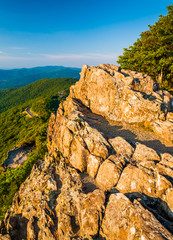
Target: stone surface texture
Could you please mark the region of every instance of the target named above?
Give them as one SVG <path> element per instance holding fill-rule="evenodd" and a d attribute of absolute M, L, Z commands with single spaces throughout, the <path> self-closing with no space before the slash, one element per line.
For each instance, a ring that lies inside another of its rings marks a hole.
<path fill-rule="evenodd" d="M 7 212 L 4 220 L 0 222 L 0 239 L 23 240 L 79 240 L 83 239 L 114 240 L 173 240 L 173 185 L 172 126 L 173 122 L 172 115 L 172 96 L 167 92 L 155 87 L 154 83 L 150 77 L 143 74 L 121 69 L 116 66 L 102 64 L 96 67 L 83 66 L 80 80 L 71 88 L 70 93 L 65 102 L 61 103 L 56 114 L 51 114 L 48 130 L 48 154 L 45 159 L 36 163 L 33 168 L 30 175 L 20 187 L 13 200 L 12 206 Z M 153 141 L 142 141 L 129 130 L 123 130 L 122 124 L 132 127 L 142 127 L 143 134 L 147 137 L 147 130 L 153 129 Z M 169 143 L 168 147 L 159 141 L 154 131 Z"/>

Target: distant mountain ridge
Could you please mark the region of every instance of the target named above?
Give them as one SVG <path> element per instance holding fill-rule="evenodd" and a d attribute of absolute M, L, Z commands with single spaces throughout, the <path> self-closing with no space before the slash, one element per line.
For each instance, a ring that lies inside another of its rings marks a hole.
<path fill-rule="evenodd" d="M 7 70 L 0 69 L 0 90 L 8 88 L 14 88 L 24 86 L 31 83 L 44 78 L 48 79 L 55 78 L 74 78 L 79 79 L 79 73 L 81 70 L 80 68 L 76 68 L 60 66 L 44 66 L 44 67 L 24 68 L 15 69 Z"/>

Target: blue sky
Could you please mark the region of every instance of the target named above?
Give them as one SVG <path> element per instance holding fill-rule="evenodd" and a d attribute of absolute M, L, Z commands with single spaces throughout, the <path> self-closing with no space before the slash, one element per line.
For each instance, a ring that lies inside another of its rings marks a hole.
<path fill-rule="evenodd" d="M 148 24 L 153 25 L 158 19 L 160 14 L 165 15 L 167 14 L 166 6 L 171 5 L 173 0 L 147 0 L 143 1 L 131 0 L 123 0 L 119 1 L 115 0 L 82 0 L 30 0 L 0 0 L 0 68 L 3 69 L 40 66 L 51 65 L 61 65 L 75 67 L 80 67 L 84 64 L 92 65 L 96 65 L 100 63 L 111 63 L 116 64 L 117 57 L 123 52 L 123 48 L 133 44 L 139 36 L 142 31 L 148 30 Z"/>

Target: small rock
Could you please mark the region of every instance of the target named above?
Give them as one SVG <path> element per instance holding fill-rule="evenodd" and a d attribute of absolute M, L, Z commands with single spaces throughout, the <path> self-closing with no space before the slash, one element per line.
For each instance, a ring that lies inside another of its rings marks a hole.
<path fill-rule="evenodd" d="M 125 161 L 117 159 L 119 158 L 115 156 L 110 156 L 108 159 L 103 162 L 99 169 L 96 179 L 96 181 L 100 188 L 104 191 L 109 191 L 117 184 L 122 172 L 125 165 L 126 164 Z M 114 159 L 114 162 L 111 160 Z"/>
<path fill-rule="evenodd" d="M 148 147 L 142 144 L 138 143 L 137 142 L 135 151 L 133 155 L 133 159 L 137 161 L 137 162 L 144 161 L 150 161 L 155 160 L 160 161 L 160 158 L 156 151 L 151 148 Z"/>
<path fill-rule="evenodd" d="M 87 161 L 89 154 L 88 149 L 87 151 L 86 146 L 82 138 L 78 136 L 75 136 L 73 139 L 71 146 L 71 151 L 70 162 L 72 165 L 74 167 L 82 172 L 85 171 L 85 170 L 87 166 Z"/>
<path fill-rule="evenodd" d="M 92 178 L 96 178 L 95 177 L 98 171 L 99 167 L 101 163 L 101 158 L 99 157 L 93 156 L 95 155 L 90 154 L 88 158 L 87 165 L 87 172 Z"/>
<path fill-rule="evenodd" d="M 112 139 L 109 139 L 109 141 L 117 153 L 118 154 L 123 154 L 124 156 L 127 155 L 129 157 L 131 157 L 134 151 L 134 149 L 126 140 L 121 137 L 116 137 Z"/>

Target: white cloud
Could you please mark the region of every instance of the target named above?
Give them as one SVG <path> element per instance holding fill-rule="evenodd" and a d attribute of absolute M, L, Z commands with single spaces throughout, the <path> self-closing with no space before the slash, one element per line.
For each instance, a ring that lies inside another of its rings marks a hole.
<path fill-rule="evenodd" d="M 0 54 L 0 68 L 10 68 L 27 67 L 40 66 L 53 65 L 57 65 L 73 67 L 82 67 L 82 65 L 86 64 L 92 66 L 90 65 L 95 65 L 95 66 L 101 63 L 105 63 L 116 64 L 117 57 L 116 54 L 102 54 L 98 53 L 78 54 L 43 54 L 37 53 L 27 52 L 24 54 L 20 55 L 16 55 Z"/>
<path fill-rule="evenodd" d="M 17 57 L 6 55 L 0 55 L 0 59 L 1 61 L 5 60 L 3 61 L 8 60 L 24 60 L 27 58 L 21 57 Z"/>
<path fill-rule="evenodd" d="M 114 59 L 116 58 L 115 55 L 103 54 L 94 53 L 92 54 L 67 54 L 61 55 L 45 54 L 41 54 L 39 55 L 46 57 L 44 58 L 53 59 L 70 59 L 68 60 L 73 59 Z"/>
<path fill-rule="evenodd" d="M 27 55 L 33 55 L 33 53 L 31 52 L 26 52 Z"/>

